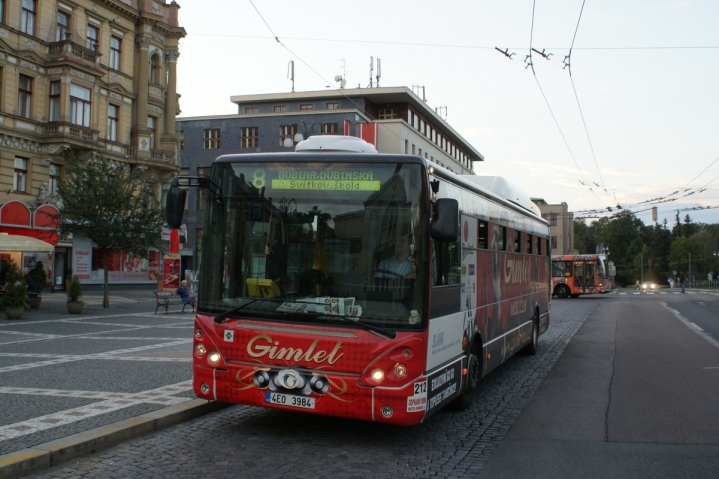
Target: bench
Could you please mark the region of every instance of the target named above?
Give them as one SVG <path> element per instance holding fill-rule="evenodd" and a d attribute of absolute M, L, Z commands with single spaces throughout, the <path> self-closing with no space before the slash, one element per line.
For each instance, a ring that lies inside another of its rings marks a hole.
<path fill-rule="evenodd" d="M 192 308 L 192 312 L 194 312 L 194 301 L 186 303 L 182 301 L 182 298 L 169 292 L 159 292 L 155 291 L 154 293 L 156 297 L 157 302 L 155 314 L 157 314 L 157 312 L 160 307 L 164 307 L 167 315 L 170 304 L 171 305 L 183 305 L 182 312 L 184 312 L 186 306 L 190 306 Z"/>

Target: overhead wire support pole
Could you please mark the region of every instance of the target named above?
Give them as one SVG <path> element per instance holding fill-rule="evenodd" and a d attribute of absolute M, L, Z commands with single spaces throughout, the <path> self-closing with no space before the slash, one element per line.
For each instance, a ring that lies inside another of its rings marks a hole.
<path fill-rule="evenodd" d="M 515 53 L 508 53 L 508 49 L 507 47 L 504 51 L 499 48 L 500 47 L 495 47 L 495 50 L 499 51 L 501 53 L 511 60 L 513 55 L 515 55 Z"/>

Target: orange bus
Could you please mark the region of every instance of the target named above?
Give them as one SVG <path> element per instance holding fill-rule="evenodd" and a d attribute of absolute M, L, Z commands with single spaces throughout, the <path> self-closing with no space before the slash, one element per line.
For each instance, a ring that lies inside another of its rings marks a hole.
<path fill-rule="evenodd" d="M 565 298 L 570 297 L 575 298 L 582 294 L 595 294 L 611 292 L 611 283 L 608 273 L 606 256 L 599 254 L 586 254 L 582 255 L 552 255 L 552 294 L 559 298 Z"/>

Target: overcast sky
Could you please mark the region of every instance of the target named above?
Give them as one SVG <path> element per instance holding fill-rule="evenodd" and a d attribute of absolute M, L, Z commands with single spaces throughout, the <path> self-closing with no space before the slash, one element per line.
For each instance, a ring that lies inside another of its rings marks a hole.
<path fill-rule="evenodd" d="M 660 223 L 664 217 L 673 225 L 676 209 L 719 205 L 719 113 L 719 3 L 715 0 L 585 0 L 562 0 L 445 1 L 415 0 L 411 2 L 364 0 L 360 2 L 261 0 L 180 0 L 180 19 L 188 34 L 179 47 L 178 82 L 183 117 L 237 113 L 229 96 L 291 91 L 291 83 L 287 78 L 288 61 L 295 60 L 295 90 L 312 91 L 338 87 L 332 77 L 345 73 L 348 87 L 368 87 L 370 57 L 382 59 L 381 86 L 424 86 L 429 107 L 447 107 L 447 121 L 486 158 L 474 165 L 476 174 L 504 175 L 531 196 L 544 198 L 549 203 L 567 202 L 571 211 L 598 210 L 621 205 L 634 211 L 651 207 L 637 204 L 656 198 L 677 198 L 696 190 L 696 194 L 658 205 Z M 688 212 L 695 221 L 719 223 L 719 209 Z M 548 55 L 548 60 L 534 52 L 532 60 L 536 77 L 524 61 L 533 46 Z M 569 73 L 564 64 L 576 32 Z M 650 211 L 636 213 L 647 225 L 651 223 Z M 509 59 L 494 47 L 514 53 Z"/>

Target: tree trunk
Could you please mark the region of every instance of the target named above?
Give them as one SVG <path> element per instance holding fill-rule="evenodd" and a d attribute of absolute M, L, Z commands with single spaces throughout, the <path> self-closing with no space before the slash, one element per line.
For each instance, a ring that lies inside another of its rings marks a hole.
<path fill-rule="evenodd" d="M 107 252 L 107 248 L 104 248 L 103 251 L 104 276 L 104 286 L 103 291 L 104 289 L 103 300 L 103 308 L 109 308 L 109 291 L 108 284 L 109 280 L 108 263 L 107 258 L 108 254 Z"/>

